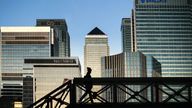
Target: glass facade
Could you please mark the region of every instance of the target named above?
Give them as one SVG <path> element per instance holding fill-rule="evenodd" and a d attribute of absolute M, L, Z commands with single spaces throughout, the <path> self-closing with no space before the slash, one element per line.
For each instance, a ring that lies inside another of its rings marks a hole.
<path fill-rule="evenodd" d="M 123 52 L 130 51 L 132 51 L 132 44 L 131 29 L 131 18 L 123 18 L 121 24 L 121 28 L 122 42 L 122 46 Z"/>
<path fill-rule="evenodd" d="M 159 62 L 154 58 L 151 56 L 146 56 L 140 52 L 125 52 L 115 55 L 108 56 L 102 57 L 102 63 L 101 61 L 102 71 L 102 77 L 131 77 L 129 78 L 136 77 L 161 77 L 161 66 Z M 131 96 L 127 94 L 121 90 L 118 89 L 117 92 L 118 92 L 117 99 L 118 102 L 122 102 L 126 100 L 126 99 L 130 97 Z M 113 97 L 112 93 L 113 91 L 112 87 L 105 92 L 103 96 L 108 100 L 112 102 Z M 143 87 L 144 86 L 126 85 L 129 86 L 132 90 L 136 91 L 140 91 Z M 140 94 L 145 97 L 148 97 L 149 100 L 151 95 L 150 90 L 150 88 L 148 91 L 144 91 Z M 130 102 L 137 102 L 137 100 L 130 100 Z M 122 86 L 121 88 L 125 90 L 127 89 Z"/>
<path fill-rule="evenodd" d="M 33 103 L 33 86 L 34 88 L 33 83 L 33 77 L 31 76 L 23 76 L 23 95 L 22 100 L 23 108 L 26 108 Z"/>
<path fill-rule="evenodd" d="M 63 19 L 37 19 L 37 26 L 49 26 L 55 30 L 53 30 L 54 32 L 54 43 L 52 47 L 53 49 L 52 56 L 57 57 L 69 57 L 70 55 L 70 37 L 68 31 L 67 25 L 65 20 Z"/>
<path fill-rule="evenodd" d="M 102 77 L 107 77 L 112 78 L 117 77 L 121 78 L 119 77 L 125 77 L 125 72 L 124 57 L 124 53 L 122 53 L 118 54 L 109 56 L 102 57 L 101 61 L 101 65 Z M 104 92 L 102 96 L 104 96 L 102 97 L 110 102 L 113 102 L 113 88 L 110 88 L 105 91 L 107 92 Z M 126 94 L 120 90 L 117 90 L 117 100 L 118 102 L 122 102 L 125 101 L 126 97 L 125 98 Z"/>
<path fill-rule="evenodd" d="M 2 80 L 1 87 L 2 85 L 2 90 L 1 94 L 4 96 L 20 97 L 21 101 L 23 90 L 22 92 L 23 81 L 22 76 L 23 78 L 23 67 L 24 59 L 30 57 L 36 57 L 34 58 L 41 57 L 50 57 L 51 55 L 51 48 L 50 43 L 51 39 L 51 35 L 50 31 L 51 31 L 50 27 L 1 27 L 0 30 L 1 30 L 0 35 L 0 65 Z"/>
<path fill-rule="evenodd" d="M 126 69 L 125 73 L 125 77 L 147 77 L 146 57 L 145 55 L 139 52 L 125 52 L 125 62 L 126 60 L 125 65 Z"/>
<path fill-rule="evenodd" d="M 165 77 L 191 77 L 192 75 L 192 39 L 192 5 L 191 0 L 139 0 L 135 0 L 135 19 L 136 35 L 137 39 L 136 43 L 138 51 L 142 52 L 146 55 L 152 56 L 158 60 L 161 64 L 162 68 L 162 76 Z"/>

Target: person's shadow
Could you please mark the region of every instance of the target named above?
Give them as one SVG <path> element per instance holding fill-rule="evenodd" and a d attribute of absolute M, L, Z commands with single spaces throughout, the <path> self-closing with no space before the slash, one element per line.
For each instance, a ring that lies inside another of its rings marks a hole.
<path fill-rule="evenodd" d="M 88 93 L 91 103 L 93 103 L 93 99 L 91 91 L 92 87 L 93 87 L 91 73 L 92 69 L 89 67 L 87 67 L 87 73 L 84 77 L 85 81 L 84 82 L 85 90 L 86 88 L 85 92 L 80 99 L 79 102 L 81 102 L 87 95 Z"/>

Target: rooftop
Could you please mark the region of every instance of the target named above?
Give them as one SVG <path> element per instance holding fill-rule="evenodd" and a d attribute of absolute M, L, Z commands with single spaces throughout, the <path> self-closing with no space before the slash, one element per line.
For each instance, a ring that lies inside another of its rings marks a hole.
<path fill-rule="evenodd" d="M 86 35 L 104 35 L 106 34 L 97 27 L 96 27 Z"/>

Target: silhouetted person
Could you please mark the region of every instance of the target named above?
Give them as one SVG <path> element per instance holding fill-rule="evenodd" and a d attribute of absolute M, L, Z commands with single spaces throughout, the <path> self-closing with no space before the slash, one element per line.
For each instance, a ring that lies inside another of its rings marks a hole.
<path fill-rule="evenodd" d="M 89 67 L 87 67 L 87 73 L 84 77 L 85 81 L 84 83 L 86 91 L 85 92 L 82 97 L 81 97 L 79 101 L 81 102 L 83 99 L 83 97 L 84 99 L 86 95 L 89 94 L 89 97 L 91 101 L 92 104 L 93 102 L 93 98 L 91 92 L 91 90 L 93 86 L 92 82 L 92 78 L 90 74 L 91 74 L 92 69 Z"/>

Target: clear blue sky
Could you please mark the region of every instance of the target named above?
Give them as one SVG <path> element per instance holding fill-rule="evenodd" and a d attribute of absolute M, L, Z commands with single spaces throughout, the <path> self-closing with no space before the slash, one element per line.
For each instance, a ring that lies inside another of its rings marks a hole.
<path fill-rule="evenodd" d="M 131 17 L 131 10 L 133 7 L 133 0 L 0 0 L 0 26 L 31 26 L 35 25 L 37 19 L 55 19 L 53 18 L 60 19 L 66 19 L 71 40 L 71 50 L 72 56 L 79 56 L 82 65 L 83 56 L 83 52 L 84 40 L 86 34 L 92 30 L 96 26 L 100 28 L 104 32 L 108 35 L 110 50 L 110 54 L 116 54 L 121 52 L 121 31 L 120 33 L 121 19 L 124 17 Z"/>

